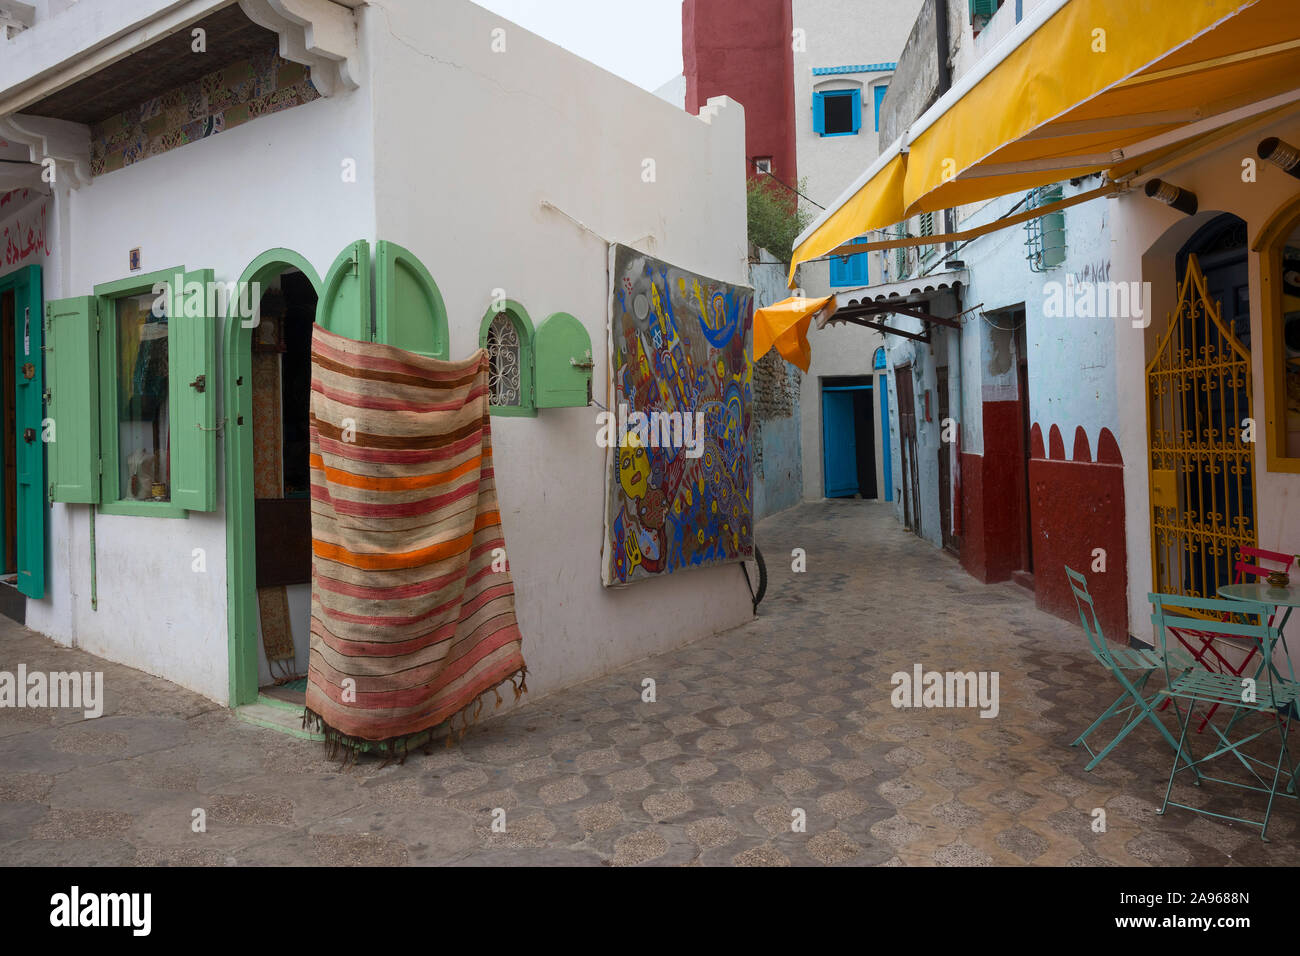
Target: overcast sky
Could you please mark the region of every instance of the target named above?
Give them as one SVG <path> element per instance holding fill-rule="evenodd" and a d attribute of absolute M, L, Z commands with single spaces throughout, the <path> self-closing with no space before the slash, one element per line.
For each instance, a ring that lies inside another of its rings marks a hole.
<path fill-rule="evenodd" d="M 479 5 L 648 90 L 654 90 L 682 73 L 681 42 L 681 0 L 473 0 Z"/>

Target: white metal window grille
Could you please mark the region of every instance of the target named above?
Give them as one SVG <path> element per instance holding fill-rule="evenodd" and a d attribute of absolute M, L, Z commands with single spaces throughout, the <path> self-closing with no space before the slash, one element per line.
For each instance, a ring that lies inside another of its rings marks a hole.
<path fill-rule="evenodd" d="M 522 404 L 521 387 L 520 340 L 515 326 L 508 313 L 500 312 L 493 319 L 487 332 L 487 347 L 490 361 L 489 404 L 499 406 L 518 406 Z"/>

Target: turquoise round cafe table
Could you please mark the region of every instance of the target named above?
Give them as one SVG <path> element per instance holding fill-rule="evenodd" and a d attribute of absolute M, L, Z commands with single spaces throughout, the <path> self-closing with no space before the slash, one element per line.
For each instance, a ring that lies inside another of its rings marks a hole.
<path fill-rule="evenodd" d="M 1294 669 L 1284 631 L 1293 609 L 1300 606 L 1300 584 L 1291 583 L 1284 587 L 1275 587 L 1264 581 L 1219 586 L 1217 592 L 1220 597 L 1258 606 L 1285 609 L 1279 619 L 1274 617 L 1273 622 L 1277 629 L 1289 669 L 1294 680 Z M 1282 676 L 1269 661 L 1273 671 L 1278 677 Z"/>
<path fill-rule="evenodd" d="M 1220 586 L 1217 590 L 1218 595 L 1224 598 L 1276 609 L 1285 609 L 1280 619 L 1274 618 L 1288 666 L 1290 680 L 1295 680 L 1294 668 L 1284 630 L 1293 610 L 1300 605 L 1300 586 L 1293 582 L 1282 588 L 1272 586 L 1263 581 Z M 1293 792 L 1300 777 L 1300 765 L 1293 770 L 1288 792 Z M 1283 677 L 1271 659 L 1268 663 L 1272 673 L 1279 678 Z"/>
<path fill-rule="evenodd" d="M 1300 607 L 1300 585 L 1294 584 L 1279 588 L 1270 585 L 1263 581 L 1226 585 L 1220 586 L 1217 590 L 1218 595 L 1224 598 L 1273 607 L 1284 607 L 1288 609 Z"/>

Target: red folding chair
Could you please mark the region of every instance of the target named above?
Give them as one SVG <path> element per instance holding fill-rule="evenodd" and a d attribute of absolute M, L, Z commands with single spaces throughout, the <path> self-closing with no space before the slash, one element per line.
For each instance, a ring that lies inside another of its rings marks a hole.
<path fill-rule="evenodd" d="M 1241 677 L 1258 651 L 1258 647 L 1253 641 L 1211 631 L 1191 630 L 1170 627 L 1171 631 L 1202 667 L 1209 671 Z M 1294 556 L 1259 548 L 1240 546 L 1233 584 L 1242 584 L 1246 575 L 1258 579 L 1278 570 L 1289 573 L 1295 560 Z M 1196 731 L 1201 732 L 1220 705 L 1216 703 L 1208 711 Z M 1230 648 L 1238 654 L 1245 652 L 1244 656 L 1236 665 L 1222 652 Z M 1282 566 L 1278 568 L 1264 567 L 1260 561 L 1269 561 Z M 1268 627 L 1273 625 L 1273 614 L 1268 620 Z M 1160 709 L 1168 707 L 1167 699 Z"/>

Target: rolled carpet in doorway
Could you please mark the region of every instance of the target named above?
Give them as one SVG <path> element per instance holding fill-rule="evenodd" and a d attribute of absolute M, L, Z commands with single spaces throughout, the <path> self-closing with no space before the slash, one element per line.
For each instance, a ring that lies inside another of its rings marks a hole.
<path fill-rule="evenodd" d="M 310 437 L 313 558 L 312 611 L 306 718 L 324 732 L 332 748 L 372 749 L 392 757 L 427 739 L 433 728 L 460 715 L 462 723 L 479 715 L 486 695 L 509 681 L 516 697 L 526 690 L 525 669 L 495 489 L 488 397 L 489 358 L 482 349 L 463 362 L 444 362 L 380 344 L 352 340 L 316 326 L 313 334 Z"/>

